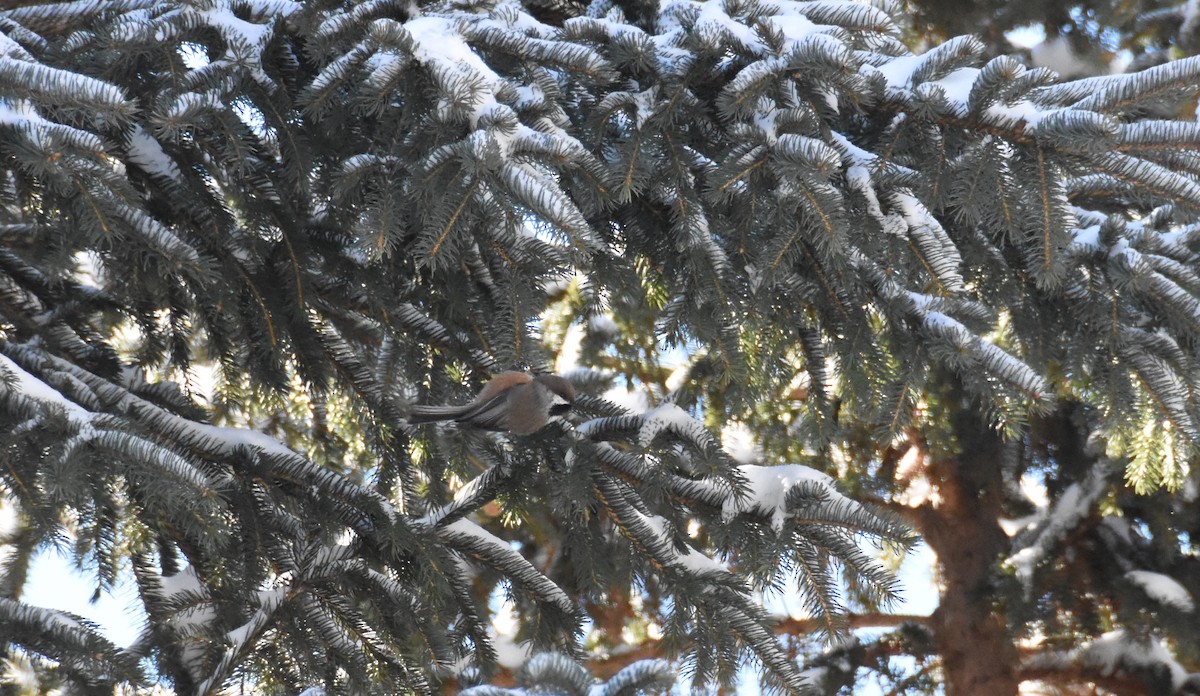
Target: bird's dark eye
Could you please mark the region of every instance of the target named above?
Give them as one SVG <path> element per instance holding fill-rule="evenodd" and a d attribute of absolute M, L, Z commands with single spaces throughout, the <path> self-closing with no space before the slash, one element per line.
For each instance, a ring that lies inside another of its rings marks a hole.
<path fill-rule="evenodd" d="M 559 403 L 557 404 L 553 404 L 550 408 L 550 414 L 556 416 L 565 414 L 571 409 L 572 405 L 569 403 Z"/>

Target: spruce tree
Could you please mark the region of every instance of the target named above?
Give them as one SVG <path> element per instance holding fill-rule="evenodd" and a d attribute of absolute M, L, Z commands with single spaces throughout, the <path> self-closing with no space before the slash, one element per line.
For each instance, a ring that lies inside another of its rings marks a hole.
<path fill-rule="evenodd" d="M 265 691 L 429 692 L 453 682 L 479 695 L 503 668 L 526 690 L 640 692 L 673 683 L 728 684 L 752 661 L 770 689 L 833 694 L 874 674 L 908 693 L 1016 694 L 1019 682 L 1090 683 L 1117 693 L 1188 693 L 1200 663 L 1195 625 L 1196 355 L 1200 310 L 1200 125 L 1169 118 L 1196 99 L 1200 62 L 1190 57 L 1131 74 L 1065 81 L 962 35 L 916 53 L 904 41 L 908 18 L 855 2 L 764 0 L 636 2 L 360 2 L 85 0 L 11 8 L 0 15 L 0 482 L 17 515 L 0 579 L 0 642 L 8 658 L 31 662 L 43 684 L 93 692 L 160 681 L 179 693 L 213 693 L 240 681 Z M 413 403 L 466 403 L 491 375 L 506 369 L 559 370 L 580 392 L 573 415 L 529 437 L 405 422 Z M 70 546 L 105 589 L 132 574 L 148 621 L 135 645 L 115 646 L 84 620 L 20 601 L 30 557 L 54 544 Z M 886 616 L 898 589 L 886 563 L 912 541 L 911 525 L 938 555 L 942 602 L 933 617 Z M 808 616 L 781 622 L 762 598 L 798 592 Z M 623 383 L 645 394 L 645 403 L 613 403 Z M 848 633 L 875 621 L 894 630 L 872 637 Z"/>

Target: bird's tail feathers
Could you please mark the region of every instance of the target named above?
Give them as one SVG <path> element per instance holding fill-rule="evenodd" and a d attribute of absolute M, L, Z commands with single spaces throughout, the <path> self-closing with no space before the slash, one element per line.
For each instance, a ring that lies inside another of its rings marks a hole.
<path fill-rule="evenodd" d="M 430 422 L 454 420 L 460 417 L 464 413 L 464 408 L 460 406 L 444 406 L 414 405 L 408 417 L 408 422 L 412 424 L 417 424 Z"/>

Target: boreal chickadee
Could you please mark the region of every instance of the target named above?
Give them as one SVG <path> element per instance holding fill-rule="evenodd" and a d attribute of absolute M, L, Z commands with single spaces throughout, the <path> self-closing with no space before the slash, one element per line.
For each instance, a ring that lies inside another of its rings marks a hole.
<path fill-rule="evenodd" d="M 461 406 L 414 405 L 408 421 L 415 424 L 437 421 L 454 421 L 485 430 L 506 431 L 521 435 L 532 434 L 545 426 L 552 417 L 563 415 L 572 408 L 575 398 L 575 389 L 569 380 L 555 374 L 532 374 L 514 371 L 506 371 L 494 376 L 472 402 Z"/>

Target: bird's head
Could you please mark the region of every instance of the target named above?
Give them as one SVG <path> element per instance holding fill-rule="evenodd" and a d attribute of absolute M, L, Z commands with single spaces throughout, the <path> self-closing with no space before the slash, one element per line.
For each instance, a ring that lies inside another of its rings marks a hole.
<path fill-rule="evenodd" d="M 536 375 L 535 379 L 551 391 L 554 396 L 549 412 L 554 416 L 559 416 L 568 412 L 573 406 L 575 398 L 575 390 L 570 381 L 560 376 L 551 374 Z"/>

